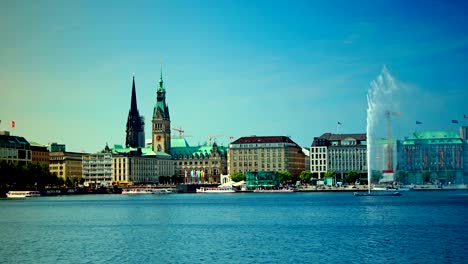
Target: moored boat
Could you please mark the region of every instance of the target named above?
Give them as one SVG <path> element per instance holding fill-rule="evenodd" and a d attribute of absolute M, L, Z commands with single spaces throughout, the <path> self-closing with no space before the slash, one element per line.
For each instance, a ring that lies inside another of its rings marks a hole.
<path fill-rule="evenodd" d="M 196 190 L 197 193 L 235 193 L 236 191 L 236 189 L 231 186 L 232 187 L 201 187 L 197 189 Z"/>
<path fill-rule="evenodd" d="M 153 189 L 152 192 L 152 194 L 172 194 L 173 192 L 172 190 L 168 189 Z"/>
<path fill-rule="evenodd" d="M 136 195 L 149 194 L 153 194 L 153 189 L 138 189 L 134 188 L 136 189 L 124 189 L 122 190 L 122 194 L 127 195 Z"/>
<path fill-rule="evenodd" d="M 38 191 L 10 191 L 6 194 L 8 198 L 22 198 L 33 197 L 37 197 L 41 196 L 40 192 Z"/>

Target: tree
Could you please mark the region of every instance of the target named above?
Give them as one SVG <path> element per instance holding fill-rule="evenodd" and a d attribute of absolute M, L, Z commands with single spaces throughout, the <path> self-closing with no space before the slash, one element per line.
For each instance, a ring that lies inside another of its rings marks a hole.
<path fill-rule="evenodd" d="M 292 177 L 291 173 L 287 171 L 279 171 L 278 174 L 279 172 L 279 177 L 280 183 L 287 182 L 287 181 L 291 181 Z"/>
<path fill-rule="evenodd" d="M 300 175 L 300 178 L 303 183 L 310 183 L 310 181 L 312 177 L 312 173 L 309 171 L 302 171 Z"/>
<path fill-rule="evenodd" d="M 398 171 L 396 177 L 397 182 L 404 183 L 402 184 L 407 184 L 408 182 L 408 172 L 404 171 Z"/>
<path fill-rule="evenodd" d="M 328 171 L 324 174 L 324 178 L 335 178 L 336 176 L 336 172 L 334 171 Z"/>
<path fill-rule="evenodd" d="M 245 181 L 246 180 L 246 176 L 242 173 L 240 172 L 236 172 L 232 175 L 231 176 L 231 180 L 235 182 Z"/>
<path fill-rule="evenodd" d="M 422 172 L 422 176 L 423 184 L 424 184 L 428 182 L 430 182 L 431 177 L 431 173 L 428 171 L 424 171 Z"/>
<path fill-rule="evenodd" d="M 356 171 L 349 171 L 346 176 L 346 182 L 350 184 L 354 184 L 356 181 L 360 179 L 360 173 Z"/>
<path fill-rule="evenodd" d="M 383 177 L 383 176 L 382 172 L 377 170 L 373 170 L 371 173 L 371 182 L 376 183 L 380 181 Z"/>

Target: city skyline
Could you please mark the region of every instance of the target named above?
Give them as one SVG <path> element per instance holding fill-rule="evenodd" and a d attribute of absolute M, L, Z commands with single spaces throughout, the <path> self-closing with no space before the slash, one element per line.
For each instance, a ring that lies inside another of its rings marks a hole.
<path fill-rule="evenodd" d="M 0 77 L 2 81 L 0 103 L 0 130 L 11 130 L 11 122 L 16 121 L 12 134 L 40 143 L 56 142 L 67 144 L 67 150 L 93 152 L 103 149 L 106 143 L 125 145 L 125 126 L 130 106 L 133 74 L 135 81 L 138 109 L 145 118 L 145 136 L 151 135 L 151 120 L 162 58 L 163 75 L 171 117 L 171 127 L 183 127 L 191 145 L 206 142 L 209 135 L 222 135 L 216 141 L 227 146 L 230 137 L 287 135 L 302 147 L 310 147 L 313 139 L 325 133 L 363 133 L 366 129 L 366 95 L 371 82 L 377 78 L 385 64 L 400 88 L 395 96 L 400 108 L 391 110 L 403 113 L 393 123 L 394 137 L 401 138 L 417 130 L 458 130 L 459 125 L 466 125 L 468 70 L 468 24 L 466 18 L 468 4 L 462 1 L 429 3 L 422 1 L 407 3 L 403 1 L 363 1 L 356 5 L 343 0 L 328 3 L 304 1 L 281 2 L 271 1 L 196 2 L 184 1 L 159 2 L 89 1 L 64 2 L 58 1 L 1 1 L 0 6 L 0 29 L 4 38 L 0 44 Z"/>

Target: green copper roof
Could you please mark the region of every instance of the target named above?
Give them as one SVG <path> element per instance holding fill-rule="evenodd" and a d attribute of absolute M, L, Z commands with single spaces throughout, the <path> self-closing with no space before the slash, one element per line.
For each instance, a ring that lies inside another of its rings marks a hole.
<path fill-rule="evenodd" d="M 189 145 L 185 138 L 171 138 L 171 148 L 181 148 L 189 147 Z"/>
<path fill-rule="evenodd" d="M 413 145 L 417 143 L 420 144 L 462 144 L 463 142 L 461 138 L 460 138 L 458 134 L 452 131 L 425 131 L 423 132 L 416 132 L 412 135 L 405 138 L 402 142 L 403 145 Z"/>
<path fill-rule="evenodd" d="M 172 138 L 171 141 L 171 154 L 174 155 L 191 155 L 189 154 L 196 155 L 211 155 L 212 153 L 213 147 L 212 145 L 208 145 L 190 146 L 187 141 L 183 138 Z M 227 152 L 227 147 L 221 146 L 216 145 L 217 148 L 219 152 L 224 156 Z"/>

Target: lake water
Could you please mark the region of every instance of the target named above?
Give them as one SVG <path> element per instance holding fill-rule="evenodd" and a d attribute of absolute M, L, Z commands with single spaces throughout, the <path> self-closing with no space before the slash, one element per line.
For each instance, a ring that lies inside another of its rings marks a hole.
<path fill-rule="evenodd" d="M 351 193 L 229 194 L 174 194 L 163 196 L 89 195 L 77 196 L 44 197 L 16 200 L 0 199 L 0 263 L 7 263 L 427 263 L 467 263 L 468 243 L 468 191 L 440 191 L 436 192 L 406 192 L 400 197 L 354 197 Z"/>

